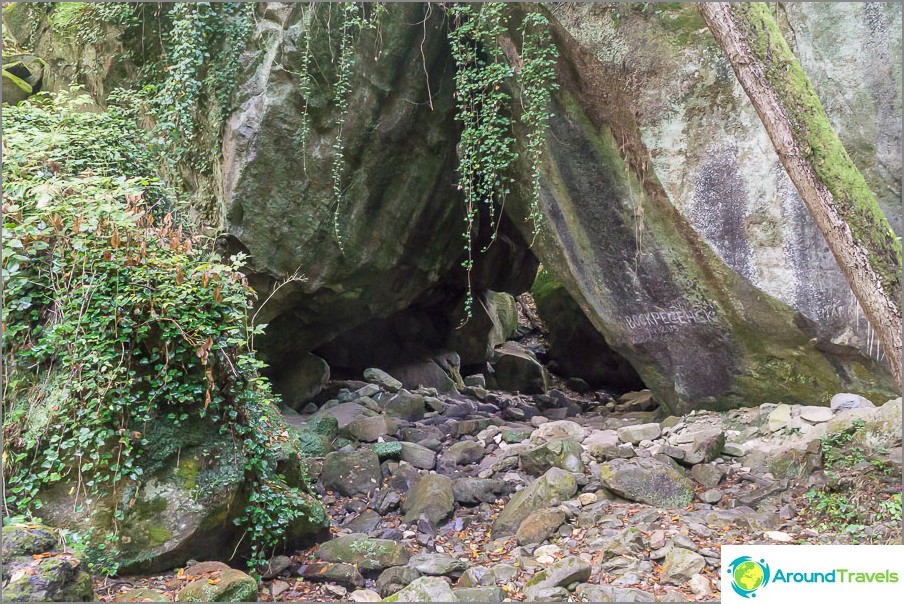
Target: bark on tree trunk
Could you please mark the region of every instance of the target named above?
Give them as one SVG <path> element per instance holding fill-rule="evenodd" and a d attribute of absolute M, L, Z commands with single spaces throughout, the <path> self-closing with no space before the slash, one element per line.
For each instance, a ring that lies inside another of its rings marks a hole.
<path fill-rule="evenodd" d="M 902 384 L 901 245 L 861 174 L 851 160 L 830 124 L 824 109 L 807 77 L 781 33 L 767 5 L 763 3 L 706 2 L 699 5 L 703 17 L 759 115 L 786 171 L 795 185 L 879 338 L 892 373 L 900 388 Z"/>

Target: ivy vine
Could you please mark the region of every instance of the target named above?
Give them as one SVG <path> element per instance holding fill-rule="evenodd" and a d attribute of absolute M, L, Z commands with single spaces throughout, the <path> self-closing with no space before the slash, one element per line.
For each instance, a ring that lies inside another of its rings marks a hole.
<path fill-rule="evenodd" d="M 465 321 L 472 316 L 473 298 L 470 275 L 474 265 L 476 230 L 481 207 L 488 213 L 490 226 L 489 246 L 496 240 L 497 214 L 501 212 L 514 180 L 511 173 L 518 156 L 512 94 L 508 91 L 520 84 L 520 122 L 526 137 L 527 164 L 531 175 L 530 218 L 535 236 L 539 230 L 542 218 L 540 207 L 540 165 L 552 90 L 556 89 L 554 68 L 558 53 L 550 35 L 548 19 L 540 13 L 530 12 L 524 16 L 521 27 L 522 51 L 518 70 L 506 56 L 499 41 L 510 32 L 508 9 L 504 3 L 454 3 L 447 9 L 450 17 L 449 41 L 457 70 L 455 78 L 456 119 L 462 124 L 458 165 L 459 187 L 463 193 L 465 212 L 463 233 L 465 256 L 462 265 L 468 274 L 465 304 Z"/>
<path fill-rule="evenodd" d="M 144 433 L 147 423 L 211 426 L 235 442 L 242 461 L 236 471 L 248 481 L 253 496 L 239 521 L 250 536 L 252 566 L 267 560 L 291 522 L 313 507 L 303 505 L 311 496 L 299 487 L 287 485 L 277 471 L 277 452 L 288 435 L 267 381 L 260 374 L 263 365 L 250 346 L 250 336 L 261 327 L 251 327 L 248 315 L 251 292 L 242 274 L 240 256 L 226 262 L 212 260 L 201 240 L 174 217 L 175 194 L 154 175 L 154 158 L 133 121 L 114 110 L 103 113 L 78 112 L 85 99 L 66 95 L 56 98 L 41 94 L 25 103 L 3 108 L 4 140 L 3 308 L 5 339 L 3 383 L 5 512 L 10 515 L 39 515 L 43 489 L 67 480 L 82 501 L 103 498 L 112 502 L 112 533 L 82 534 L 92 570 L 111 575 L 117 571 L 116 527 L 126 520 L 131 505 L 124 493 L 140 488 L 146 466 L 141 460 L 152 450 Z"/>

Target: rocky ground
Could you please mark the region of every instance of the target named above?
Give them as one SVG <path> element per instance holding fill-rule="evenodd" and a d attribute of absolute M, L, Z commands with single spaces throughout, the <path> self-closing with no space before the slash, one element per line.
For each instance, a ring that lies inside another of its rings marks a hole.
<path fill-rule="evenodd" d="M 367 371 L 367 381 L 335 384 L 337 395 L 309 416 L 293 418 L 305 432 L 322 435 L 340 448 L 311 463 L 317 487 L 332 515 L 332 540 L 291 556 L 276 556 L 260 585 L 259 598 L 265 601 L 377 601 L 385 596 L 402 601 L 712 601 L 720 599 L 719 554 L 720 544 L 894 542 L 900 540 L 900 498 L 897 521 L 876 513 L 857 529 L 813 509 L 813 494 L 833 492 L 825 486 L 837 475 L 823 467 L 826 434 L 850 435 L 840 446 L 856 447 L 863 459 L 845 469 L 858 477 L 863 510 L 876 509 L 900 490 L 900 398 L 878 408 L 854 395 L 837 396 L 834 408 L 770 405 L 722 413 L 699 412 L 683 417 L 664 417 L 646 392 L 630 393 L 616 402 L 596 393 L 581 394 L 561 387 L 543 395 L 518 395 L 484 389 L 480 377 L 471 377 L 460 393 L 438 394 L 429 388 L 410 392 L 382 371 Z M 95 588 L 106 600 L 145 582 L 172 597 L 198 574 L 191 565 L 176 575 L 143 580 L 100 581 Z M 864 491 L 873 475 L 873 491 Z"/>
<path fill-rule="evenodd" d="M 378 369 L 365 370 L 362 381 L 336 381 L 300 414 L 287 410 L 287 420 L 298 428 L 308 455 L 313 485 L 332 516 L 331 539 L 304 551 L 274 557 L 259 583 L 244 573 L 217 562 L 192 563 L 165 576 L 95 579 L 94 592 L 100 600 L 141 601 L 375 601 L 712 601 L 720 600 L 719 553 L 722 543 L 892 543 L 901 541 L 901 398 L 878 407 L 856 395 L 838 394 L 830 407 L 771 405 L 722 412 L 698 411 L 682 417 L 666 416 L 646 390 L 614 398 L 577 380 L 548 379 L 530 349 L 541 350 L 542 342 L 522 315 L 521 344 L 503 347 L 512 358 L 497 363 L 490 385 L 506 384 L 506 390 L 488 387 L 486 375 L 466 375 L 459 387 L 440 394 L 435 388 L 406 389 L 394 377 Z M 23 534 L 4 531 L 4 563 L 13 552 L 26 555 L 16 578 L 27 582 L 31 565 L 72 564 L 64 550 L 25 544 L 46 538 L 39 527 L 26 527 Z M 547 385 L 545 394 L 518 394 Z"/>

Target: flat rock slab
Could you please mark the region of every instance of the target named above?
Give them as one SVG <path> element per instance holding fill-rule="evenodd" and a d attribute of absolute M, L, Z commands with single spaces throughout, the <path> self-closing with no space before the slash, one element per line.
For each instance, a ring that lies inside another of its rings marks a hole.
<path fill-rule="evenodd" d="M 630 460 L 614 459 L 599 466 L 600 479 L 604 486 L 616 494 L 629 500 L 664 508 L 684 508 L 692 502 L 694 494 L 692 483 L 680 472 L 668 464 L 653 458 L 635 458 Z"/>

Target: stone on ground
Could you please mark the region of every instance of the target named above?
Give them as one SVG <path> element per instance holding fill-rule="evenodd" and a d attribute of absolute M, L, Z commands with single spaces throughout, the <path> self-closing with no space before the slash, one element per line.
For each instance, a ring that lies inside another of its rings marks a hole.
<path fill-rule="evenodd" d="M 567 439 L 555 439 L 522 452 L 520 456 L 520 462 L 525 472 L 535 476 L 539 476 L 552 467 L 557 467 L 573 473 L 584 473 L 584 465 L 581 459 L 582 448 L 577 442 Z"/>
<path fill-rule="evenodd" d="M 505 592 L 501 587 L 495 586 L 486 586 L 482 587 L 456 588 L 452 590 L 459 602 L 472 602 L 476 603 L 493 602 L 503 602 L 506 596 Z"/>
<path fill-rule="evenodd" d="M 402 508 L 405 513 L 405 522 L 410 524 L 417 521 L 423 513 L 433 524 L 438 524 L 450 516 L 454 509 L 454 497 L 451 479 L 447 476 L 435 474 L 427 474 L 416 482 L 403 501 Z"/>
<path fill-rule="evenodd" d="M 2 563 L 7 563 L 15 556 L 28 556 L 53 551 L 59 543 L 60 538 L 57 530 L 47 526 L 35 524 L 13 524 L 2 527 Z"/>
<path fill-rule="evenodd" d="M 562 439 L 570 439 L 579 443 L 583 442 L 587 434 L 587 430 L 576 422 L 569 420 L 546 421 L 537 427 L 532 433 L 530 439 L 533 444 L 540 444 L 551 440 Z"/>
<path fill-rule="evenodd" d="M 657 598 L 652 594 L 638 589 L 614 587 L 609 585 L 596 585 L 583 583 L 576 588 L 576 593 L 583 601 L 590 602 L 608 603 L 613 602 L 623 603 L 644 602 L 655 602 Z"/>
<path fill-rule="evenodd" d="M 219 562 L 203 562 L 186 569 L 182 579 L 195 579 L 179 591 L 176 600 L 184 602 L 258 602 L 258 585 L 254 578 L 243 572 Z"/>
<path fill-rule="evenodd" d="M 644 440 L 654 440 L 661 435 L 661 427 L 659 423 L 649 423 L 645 424 L 623 426 L 616 431 L 620 441 L 632 444 L 636 444 Z"/>
<path fill-rule="evenodd" d="M 548 388 L 549 378 L 546 370 L 529 350 L 514 342 L 507 342 L 496 349 L 495 376 L 499 389 L 510 392 L 518 392 L 524 394 L 544 394 Z"/>
<path fill-rule="evenodd" d="M 378 457 L 373 451 L 365 449 L 351 452 L 335 452 L 328 454 L 324 460 L 322 474 L 322 481 L 325 488 L 347 496 L 351 496 L 368 493 L 382 484 L 382 474 Z"/>
<path fill-rule="evenodd" d="M 391 392 L 398 392 L 403 386 L 402 382 L 396 379 L 384 371 L 378 368 L 368 368 L 362 373 L 365 380 L 373 384 L 375 384 Z"/>
<path fill-rule="evenodd" d="M 520 525 L 516 533 L 516 537 L 520 545 L 541 543 L 553 535 L 558 528 L 565 522 L 566 517 L 564 512 L 554 509 L 549 509 L 545 510 L 539 510 L 530 514 Z"/>
<path fill-rule="evenodd" d="M 84 570 L 84 565 L 70 554 L 53 553 L 53 556 L 35 559 L 31 556 L 12 556 L 8 562 L 4 559 L 4 585 L 2 591 L 3 601 L 46 601 L 69 602 L 90 602 L 95 600 L 91 575 Z"/>
<path fill-rule="evenodd" d="M 399 591 L 420 577 L 422 575 L 416 570 L 408 566 L 395 566 L 386 569 L 378 576 L 376 583 L 376 588 L 384 598 Z"/>
<path fill-rule="evenodd" d="M 870 409 L 876 407 L 871 401 L 862 396 L 851 393 L 840 393 L 833 396 L 830 402 L 830 409 L 835 412 L 860 408 L 866 408 Z"/>
<path fill-rule="evenodd" d="M 362 533 L 355 533 L 320 544 L 316 553 L 318 558 L 330 562 L 339 562 L 354 565 L 361 570 L 380 570 L 395 566 L 404 566 L 408 561 L 411 555 L 400 543 L 387 539 L 373 539 Z"/>
<path fill-rule="evenodd" d="M 558 587 L 567 587 L 574 583 L 587 581 L 592 573 L 591 565 L 580 557 L 571 556 L 555 562 L 547 568 L 533 576 L 526 584 L 525 590 Z"/>
<path fill-rule="evenodd" d="M 163 593 L 157 590 L 145 587 L 138 587 L 119 594 L 112 600 L 116 602 L 167 602 L 171 601 L 170 597 Z"/>
<path fill-rule="evenodd" d="M 436 452 L 415 443 L 405 442 L 401 442 L 401 450 L 400 459 L 410 464 L 416 468 L 430 470 L 436 466 Z"/>
<path fill-rule="evenodd" d="M 570 473 L 559 468 L 552 468 L 525 488 L 514 494 L 497 517 L 493 526 L 493 536 L 501 536 L 510 535 L 516 532 L 522 522 L 534 511 L 548 507 L 552 504 L 553 500 L 563 501 L 572 497 L 577 492 L 577 483 Z"/>
<path fill-rule="evenodd" d="M 661 570 L 661 580 L 665 583 L 671 583 L 677 585 L 682 585 L 688 581 L 694 575 L 703 571 L 706 564 L 705 559 L 699 554 L 693 551 L 679 547 L 673 547 L 666 556 L 665 561 Z"/>
<path fill-rule="evenodd" d="M 319 581 L 336 583 L 350 589 L 364 586 L 364 579 L 355 566 L 348 563 L 328 563 L 319 563 L 305 564 L 299 567 L 297 571 L 298 576 L 310 581 Z"/>
<path fill-rule="evenodd" d="M 408 563 L 408 567 L 413 568 L 423 575 L 436 576 L 459 576 L 471 566 L 469 562 L 455 558 L 447 554 L 423 552 L 412 556 Z"/>
<path fill-rule="evenodd" d="M 452 465 L 468 465 L 480 461 L 486 454 L 484 447 L 475 441 L 460 441 L 449 447 L 443 454 L 443 460 Z"/>
<path fill-rule="evenodd" d="M 629 460 L 615 459 L 599 465 L 600 479 L 609 490 L 626 499 L 662 508 L 685 508 L 693 501 L 694 491 L 691 482 L 675 468 L 656 459 L 650 458 L 638 458 Z"/>
<path fill-rule="evenodd" d="M 400 591 L 384 599 L 387 602 L 459 602 L 458 598 L 453 592 L 448 582 L 444 579 L 440 577 L 422 577 L 417 579 Z"/>

